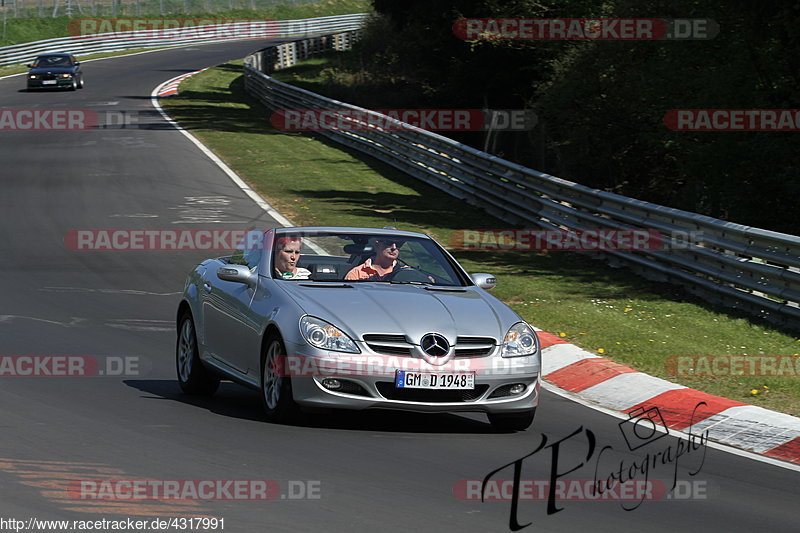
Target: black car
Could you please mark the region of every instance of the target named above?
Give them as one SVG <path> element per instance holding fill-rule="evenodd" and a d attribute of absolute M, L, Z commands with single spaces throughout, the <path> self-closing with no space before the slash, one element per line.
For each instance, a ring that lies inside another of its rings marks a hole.
<path fill-rule="evenodd" d="M 32 64 L 27 65 L 30 69 L 27 78 L 27 89 L 50 88 L 66 88 L 72 90 L 84 87 L 83 73 L 80 68 L 80 63 L 71 53 L 52 53 L 39 55 Z"/>

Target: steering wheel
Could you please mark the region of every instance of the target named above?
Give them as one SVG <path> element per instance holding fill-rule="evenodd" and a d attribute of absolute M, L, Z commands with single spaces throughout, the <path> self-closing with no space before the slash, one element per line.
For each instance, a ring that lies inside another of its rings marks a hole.
<path fill-rule="evenodd" d="M 422 271 L 412 268 L 399 268 L 387 275 L 384 280 L 388 281 L 405 282 L 417 282 L 430 284 L 432 282 L 428 275 L 424 274 Z"/>
<path fill-rule="evenodd" d="M 394 269 L 391 273 L 384 277 L 384 281 L 412 282 L 429 283 L 435 283 L 435 277 L 432 275 L 416 267 L 411 266 L 406 262 L 399 258 L 397 259 L 398 265 L 402 265 L 403 267 Z"/>

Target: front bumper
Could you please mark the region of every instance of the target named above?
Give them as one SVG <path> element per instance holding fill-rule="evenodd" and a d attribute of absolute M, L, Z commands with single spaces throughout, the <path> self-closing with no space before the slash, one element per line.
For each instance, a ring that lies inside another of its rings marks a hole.
<path fill-rule="evenodd" d="M 27 80 L 27 89 L 46 89 L 69 88 L 73 86 L 73 77 L 68 78 L 59 78 L 52 80 L 44 80 L 38 79 L 34 80 L 30 79 Z"/>
<path fill-rule="evenodd" d="M 294 399 L 299 405 L 318 408 L 363 409 L 378 408 L 422 412 L 477 412 L 497 414 L 511 414 L 529 411 L 538 405 L 540 386 L 540 360 L 538 356 L 503 359 L 497 355 L 475 358 L 455 359 L 447 368 L 437 367 L 417 358 L 401 356 L 379 356 L 374 354 L 344 355 L 297 356 L 296 364 L 287 365 L 287 375 L 291 378 Z M 475 389 L 419 389 L 397 388 L 394 382 L 396 369 L 434 373 L 443 372 L 475 372 Z M 337 390 L 329 390 L 321 383 L 328 378 L 335 378 L 343 386 Z M 516 384 L 525 385 L 524 391 L 511 395 L 509 389 Z"/>

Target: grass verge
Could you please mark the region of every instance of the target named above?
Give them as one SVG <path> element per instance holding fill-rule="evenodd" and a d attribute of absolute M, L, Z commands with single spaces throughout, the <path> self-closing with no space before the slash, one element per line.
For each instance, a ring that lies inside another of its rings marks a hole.
<path fill-rule="evenodd" d="M 576 253 L 502 252 L 454 252 L 457 259 L 471 272 L 490 272 L 499 278 L 495 293 L 529 322 L 589 350 L 641 371 L 711 393 L 795 415 L 800 413 L 800 371 L 786 377 L 719 376 L 715 377 L 675 376 L 668 371 L 667 360 L 677 356 L 759 355 L 784 356 L 800 353 L 800 339 L 771 326 L 704 303 L 671 286 L 649 282 Z M 278 132 L 268 124 L 268 111 L 244 92 L 240 61 L 213 68 L 182 83 L 180 95 L 162 101 L 169 114 L 199 138 L 295 224 L 380 227 L 388 225 L 429 234 L 446 245 L 453 231 L 468 228 L 502 228 L 508 225 L 378 161 L 340 147 L 316 135 Z M 320 76 L 306 64 L 278 73 L 282 79 L 306 78 L 304 86 L 314 89 L 308 80 Z"/>

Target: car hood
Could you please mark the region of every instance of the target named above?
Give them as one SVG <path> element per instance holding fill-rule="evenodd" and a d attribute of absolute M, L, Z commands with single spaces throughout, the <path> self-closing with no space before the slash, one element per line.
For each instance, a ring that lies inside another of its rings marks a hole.
<path fill-rule="evenodd" d="M 42 74 L 51 73 L 55 74 L 68 73 L 73 73 L 75 67 L 49 67 L 45 68 L 36 68 L 30 69 L 29 74 Z"/>
<path fill-rule="evenodd" d="M 347 287 L 308 283 L 281 282 L 280 286 L 301 306 L 305 313 L 327 320 L 358 340 L 363 340 L 363 335 L 369 333 L 404 334 L 416 345 L 424 334 L 434 332 L 443 334 L 453 345 L 458 335 L 491 336 L 501 343 L 510 326 L 520 320 L 519 316 L 504 304 L 484 291 L 475 287 L 463 287 L 463 291 L 426 290 L 422 285 L 389 285 L 378 283 L 352 283 Z"/>

